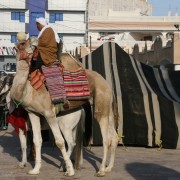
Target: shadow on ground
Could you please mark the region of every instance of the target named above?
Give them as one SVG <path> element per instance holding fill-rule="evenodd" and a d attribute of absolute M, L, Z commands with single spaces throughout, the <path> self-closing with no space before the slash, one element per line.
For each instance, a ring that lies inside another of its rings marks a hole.
<path fill-rule="evenodd" d="M 13 131 L 12 132 L 4 131 L 2 132 L 1 130 L 0 145 L 3 149 L 2 153 L 6 153 L 13 157 L 17 158 L 17 161 L 21 161 L 21 151 L 19 138 L 17 134 Z M 57 168 L 59 168 L 61 163 L 63 162 L 63 159 L 61 154 L 59 150 L 56 146 L 52 146 L 52 143 L 48 143 L 44 142 L 42 146 L 42 159 L 47 163 Z M 91 151 L 86 148 L 83 148 L 83 158 L 93 166 L 96 172 L 97 172 L 99 167 L 100 166 L 96 165 L 102 161 L 102 159 L 98 157 Z M 48 156 L 52 157 L 58 160 L 59 160 L 59 164 L 57 164 L 50 159 L 52 158 L 48 158 Z M 27 161 L 33 166 L 34 166 L 34 162 L 32 161 Z M 27 154 L 29 154 L 30 149 L 29 145 L 27 149 Z"/>
<path fill-rule="evenodd" d="M 180 173 L 172 169 L 159 165 L 151 163 L 141 163 L 135 162 L 137 163 L 131 163 L 126 165 L 126 169 L 129 174 L 137 180 L 153 180 L 151 179 L 160 180 L 167 180 L 171 179 L 175 180 L 180 179 Z"/>

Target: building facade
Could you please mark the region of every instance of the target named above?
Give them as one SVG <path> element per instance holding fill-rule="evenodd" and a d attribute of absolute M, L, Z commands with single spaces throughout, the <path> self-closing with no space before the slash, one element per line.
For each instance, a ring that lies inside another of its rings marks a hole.
<path fill-rule="evenodd" d="M 109 41 L 117 43 L 121 47 L 128 53 L 134 55 L 134 47 L 138 44 L 140 52 L 145 48 L 149 49 L 156 40 L 156 38 L 161 37 L 163 38 L 163 42 L 172 41 L 174 37 L 173 34 L 179 31 L 179 27 L 180 17 L 176 13 L 173 17 L 169 11 L 167 16 L 152 16 L 152 6 L 145 0 L 129 0 L 125 1 L 121 0 L 115 0 L 105 1 L 101 0 L 97 2 L 94 0 L 90 0 L 89 5 L 88 28 L 88 46 L 91 51 L 95 50 L 97 48 L 104 43 Z M 173 53 L 169 62 L 173 63 L 177 62 L 177 57 L 180 55 L 175 55 L 179 52 L 174 49 L 179 47 L 172 46 L 173 49 L 171 51 Z M 160 63 L 164 57 L 162 57 L 152 64 Z M 141 56 L 141 62 L 143 57 Z"/>
<path fill-rule="evenodd" d="M 124 50 L 130 54 L 132 54 L 134 45 L 138 43 L 140 47 L 144 45 L 146 41 L 153 42 L 157 36 L 163 36 L 168 39 L 177 29 L 174 25 L 179 25 L 180 20 L 180 16 L 177 15 L 173 16 L 158 17 L 152 16 L 152 6 L 145 0 L 75 0 L 28 0 L 1 0 L 0 5 L 0 70 L 4 68 L 8 70 L 10 69 L 14 69 L 16 51 L 14 47 L 14 44 L 17 40 L 16 36 L 18 32 L 25 32 L 29 36 L 37 36 L 39 32 L 36 27 L 35 19 L 38 17 L 44 16 L 57 32 L 64 42 L 64 51 L 75 51 L 76 47 L 86 47 L 79 52 L 85 52 L 84 55 L 94 50 L 104 43 L 104 42 L 111 41 L 118 43 Z M 85 48 L 88 47 L 89 51 Z"/>
<path fill-rule="evenodd" d="M 18 32 L 25 32 L 28 37 L 33 36 L 37 36 L 39 32 L 36 27 L 35 19 L 38 17 L 45 17 L 49 23 L 57 32 L 59 36 L 64 42 L 64 50 L 69 51 L 76 48 L 78 46 L 85 43 L 86 31 L 86 0 L 79 0 L 76 2 L 73 0 L 35 0 L 37 1 L 31 0 L 1 0 L 0 5 L 0 69 L 4 68 L 7 69 L 5 66 L 9 62 L 8 67 L 14 67 L 15 60 L 15 56 L 16 52 L 14 48 L 14 44 L 17 40 L 16 36 Z"/>

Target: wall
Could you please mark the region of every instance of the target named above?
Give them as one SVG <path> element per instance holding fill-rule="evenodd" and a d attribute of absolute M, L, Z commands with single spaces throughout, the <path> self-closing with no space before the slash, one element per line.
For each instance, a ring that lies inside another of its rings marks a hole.
<path fill-rule="evenodd" d="M 26 7 L 26 0 L 22 1 L 23 0 L 1 0 L 0 3 L 0 8 L 6 9 L 10 9 L 8 8 L 11 7 L 11 9 L 25 9 Z"/>
<path fill-rule="evenodd" d="M 154 43 L 146 42 L 145 41 L 144 45 L 136 44 L 133 49 L 133 53 L 132 54 L 134 58 L 144 63 L 151 65 L 157 65 L 170 64 L 168 63 L 175 64 L 180 64 L 180 49 L 179 51 L 180 43 L 180 34 L 179 32 L 175 32 L 172 38 L 172 39 L 167 40 L 162 36 L 157 37 Z"/>
<path fill-rule="evenodd" d="M 48 10 L 62 10 L 77 11 L 85 11 L 86 9 L 86 2 L 88 1 L 84 0 L 77 0 L 79 1 L 71 0 L 48 0 Z"/>
<path fill-rule="evenodd" d="M 174 51 L 174 58 L 173 56 L 174 62 L 172 63 L 176 64 L 180 64 L 180 33 L 175 33 L 174 36 L 174 41 L 173 45 Z"/>
<path fill-rule="evenodd" d="M 146 15 L 151 15 L 152 13 L 152 7 L 149 3 L 144 0 L 97 0 L 89 0 L 89 15 L 92 19 L 93 16 L 107 16 L 111 15 L 115 16 L 119 14 L 118 11 L 121 11 L 121 14 L 125 14 L 129 16 L 130 15 L 129 11 L 138 14 L 139 16 Z"/>

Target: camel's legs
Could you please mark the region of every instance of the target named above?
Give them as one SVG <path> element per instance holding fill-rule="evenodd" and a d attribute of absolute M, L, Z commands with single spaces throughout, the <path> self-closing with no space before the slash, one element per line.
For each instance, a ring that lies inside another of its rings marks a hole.
<path fill-rule="evenodd" d="M 58 117 L 58 120 L 59 126 L 63 135 L 64 135 L 64 137 L 67 143 L 68 148 L 67 153 L 67 154 L 69 157 L 70 158 L 74 148 L 76 144 L 75 141 L 75 137 L 73 131 L 74 131 L 73 127 L 74 129 L 74 124 L 73 126 L 74 122 L 76 124 L 79 122 L 75 122 L 74 119 L 70 118 L 66 119 L 68 118 L 65 118 L 65 116 L 61 116 L 63 117 Z M 64 168 L 64 163 L 63 161 L 60 165 L 60 170 L 61 172 Z"/>
<path fill-rule="evenodd" d="M 112 129 L 112 133 L 115 134 L 110 138 L 112 138 L 111 141 L 111 152 L 109 165 L 105 168 L 105 172 L 111 172 L 112 169 L 114 165 L 115 155 L 116 150 L 118 143 L 118 136 L 115 130 L 116 129 Z"/>
<path fill-rule="evenodd" d="M 26 149 L 27 151 L 27 146 L 26 137 L 23 131 L 24 130 L 19 129 L 19 137 L 21 146 L 22 154 L 22 159 L 20 163 L 19 164 L 20 167 L 23 168 L 26 166 L 27 160 L 27 153 Z"/>
<path fill-rule="evenodd" d="M 112 113 L 112 111 L 110 111 L 109 123 L 108 130 L 108 140 L 111 146 L 111 151 L 109 165 L 105 168 L 105 172 L 111 172 L 111 170 L 113 167 L 114 166 L 115 154 L 118 143 L 118 135 L 115 129 L 114 124 L 114 117 Z"/>
<path fill-rule="evenodd" d="M 108 149 L 108 126 L 107 117 L 101 117 L 99 124 L 100 126 L 102 136 L 103 144 L 103 157 L 102 162 L 100 166 L 99 170 L 97 174 L 97 176 L 104 176 L 105 174 L 105 170 L 107 157 Z"/>
<path fill-rule="evenodd" d="M 59 126 L 64 136 L 64 137 L 66 140 L 68 146 L 68 150 L 67 153 L 70 158 L 71 155 L 75 145 L 77 144 L 75 143 L 76 137 L 76 133 L 77 125 L 81 117 L 81 111 L 77 111 L 72 114 L 68 114 L 68 118 L 67 119 L 66 115 L 61 117 L 58 117 L 58 120 Z"/>
<path fill-rule="evenodd" d="M 29 114 L 30 121 L 32 126 L 33 134 L 33 141 L 35 146 L 36 156 L 35 163 L 35 167 L 31 170 L 27 173 L 34 175 L 39 174 L 41 166 L 41 154 L 42 140 L 41 133 L 40 120 L 39 116 L 38 116 L 33 113 L 29 113 L 31 112 L 27 113 Z"/>
<path fill-rule="evenodd" d="M 67 170 L 65 174 L 67 176 L 73 176 L 74 174 L 74 169 L 71 161 L 68 154 L 67 153 L 65 147 L 64 139 L 63 138 L 59 128 L 57 119 L 52 111 L 46 111 L 46 113 L 45 117 L 47 120 L 49 124 L 49 126 L 50 126 L 55 139 L 55 142 L 57 146 L 61 151 L 62 155 L 66 165 L 66 170 Z"/>
<path fill-rule="evenodd" d="M 118 143 L 118 136 L 115 130 L 114 123 L 114 116 L 112 111 L 112 107 L 111 104 L 113 103 L 108 103 L 110 104 L 108 110 L 104 107 L 105 108 L 101 107 L 100 114 L 101 115 L 97 115 L 97 120 L 99 123 L 101 131 L 103 142 L 103 157 L 101 165 L 98 174 L 97 172 L 97 176 L 104 176 L 105 174 L 105 172 L 110 172 L 112 168 L 114 165 L 114 161 L 116 148 Z M 111 147 L 110 163 L 109 164 L 107 168 L 106 166 L 107 154 L 110 147 Z M 106 112 L 110 111 L 109 112 L 109 113 Z M 106 106 L 107 108 L 107 105 Z"/>

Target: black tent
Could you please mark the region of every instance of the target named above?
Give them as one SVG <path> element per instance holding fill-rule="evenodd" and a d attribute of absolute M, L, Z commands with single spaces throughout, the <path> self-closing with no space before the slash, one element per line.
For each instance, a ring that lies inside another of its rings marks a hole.
<path fill-rule="evenodd" d="M 180 71 L 175 71 L 174 68 L 170 68 L 152 67 L 139 62 L 124 51 L 116 43 L 108 42 L 110 43 L 105 43 L 96 50 L 81 59 L 85 68 L 93 70 L 99 73 L 109 82 L 113 89 L 116 97 L 120 119 L 118 131 L 121 136 L 123 143 L 129 145 L 148 146 L 153 147 L 157 145 L 162 145 L 163 148 L 180 148 L 180 142 L 179 134 L 180 126 Z M 97 130 L 98 126 L 94 124 L 93 131 L 94 136 L 93 140 L 93 144 L 101 144 L 101 137 Z"/>

